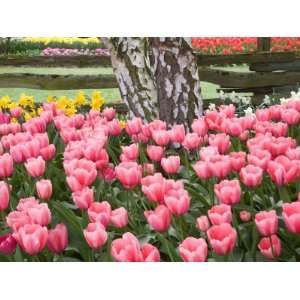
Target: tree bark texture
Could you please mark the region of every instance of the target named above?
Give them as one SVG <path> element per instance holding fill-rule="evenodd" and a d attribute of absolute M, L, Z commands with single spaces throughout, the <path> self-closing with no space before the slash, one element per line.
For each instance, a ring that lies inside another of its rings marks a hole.
<path fill-rule="evenodd" d="M 118 38 L 102 39 L 104 43 L 110 51 L 112 64 L 119 86 L 119 88 L 122 98 L 128 106 L 132 116 L 140 117 L 144 120 L 149 121 L 158 117 L 157 100 L 157 92 L 155 88 L 154 83 L 149 64 L 148 58 L 145 54 L 146 48 L 145 39 L 125 37 L 123 38 Z"/>
<path fill-rule="evenodd" d="M 200 84 L 197 64 L 191 48 L 188 42 L 183 38 L 106 38 L 102 40 L 110 50 L 112 63 L 122 97 L 132 114 L 145 120 L 150 121 L 158 117 L 163 120 L 169 125 L 176 123 L 182 123 L 188 128 L 194 118 L 202 113 L 202 101 L 200 93 Z"/>

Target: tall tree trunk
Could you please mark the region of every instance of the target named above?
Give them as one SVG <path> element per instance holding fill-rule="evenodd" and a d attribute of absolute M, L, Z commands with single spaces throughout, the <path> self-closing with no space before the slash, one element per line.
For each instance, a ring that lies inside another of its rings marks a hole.
<path fill-rule="evenodd" d="M 145 55 L 146 41 L 142 38 L 135 38 L 126 37 L 122 38 L 102 38 L 102 40 L 110 52 L 113 69 L 119 84 L 119 88 L 122 98 L 128 106 L 132 116 L 140 117 L 146 121 L 150 121 L 158 117 L 157 100 L 157 94 L 149 64 L 148 56 Z"/>
<path fill-rule="evenodd" d="M 119 84 L 119 88 L 123 99 L 128 106 L 132 115 L 143 118 L 145 120 L 150 121 L 158 117 L 167 122 L 168 126 L 177 123 L 181 123 L 189 127 L 193 119 L 202 113 L 202 103 L 200 91 L 200 84 L 197 64 L 193 54 L 192 49 L 186 39 L 181 38 L 104 38 L 103 41 L 110 51 L 113 68 Z"/>
<path fill-rule="evenodd" d="M 153 70 L 158 96 L 159 112 L 160 119 L 164 120 L 171 125 L 177 123 L 185 124 L 187 128 L 190 125 L 194 118 L 202 113 L 202 103 L 200 91 L 200 85 L 199 74 L 197 64 L 191 48 L 187 41 L 183 38 L 149 38 L 150 48 L 151 52 L 150 59 Z"/>

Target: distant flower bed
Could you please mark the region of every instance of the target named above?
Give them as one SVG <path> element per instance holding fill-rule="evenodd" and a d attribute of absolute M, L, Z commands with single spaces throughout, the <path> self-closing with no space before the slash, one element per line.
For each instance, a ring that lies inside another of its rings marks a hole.
<path fill-rule="evenodd" d="M 227 55 L 225 54 L 244 53 L 251 53 L 257 49 L 257 37 L 243 37 L 245 38 L 237 37 L 221 37 L 201 38 L 193 37 L 192 42 L 193 46 L 199 51 L 205 54 L 220 54 Z M 271 52 L 287 51 L 298 52 L 300 51 L 300 38 L 282 37 L 272 37 L 271 40 Z"/>
<path fill-rule="evenodd" d="M 109 56 L 109 52 L 108 49 L 99 48 L 97 49 L 79 49 L 59 48 L 45 48 L 41 53 L 41 55 L 46 56 L 77 56 L 81 55 L 90 56 Z"/>

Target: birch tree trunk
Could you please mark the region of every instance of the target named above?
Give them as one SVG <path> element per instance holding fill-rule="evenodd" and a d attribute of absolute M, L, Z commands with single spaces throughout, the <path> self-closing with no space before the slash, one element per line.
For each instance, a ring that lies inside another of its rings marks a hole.
<path fill-rule="evenodd" d="M 103 41 L 110 51 L 113 68 L 118 81 L 121 95 L 126 104 L 128 105 L 131 115 L 136 116 L 148 121 L 159 118 L 167 122 L 169 126 L 177 123 L 183 124 L 188 128 L 194 118 L 202 113 L 202 103 L 200 91 L 200 84 L 197 64 L 193 54 L 192 49 L 186 39 L 181 38 L 104 38 Z"/>
<path fill-rule="evenodd" d="M 148 56 L 145 54 L 146 40 L 142 38 L 135 38 L 126 37 L 122 38 L 102 38 L 102 40 L 110 52 L 112 64 L 119 86 L 119 88 L 122 98 L 129 108 L 131 115 L 142 118 L 143 120 L 150 121 L 158 117 L 157 98 L 157 94 L 149 64 Z"/>
<path fill-rule="evenodd" d="M 202 104 L 199 74 L 197 64 L 191 48 L 187 40 L 183 38 L 149 38 L 150 48 L 151 52 L 150 59 L 153 70 L 158 96 L 159 114 L 160 119 L 165 120 L 168 124 L 172 125 L 176 123 L 185 124 L 186 128 L 190 126 L 194 118 L 202 113 Z"/>

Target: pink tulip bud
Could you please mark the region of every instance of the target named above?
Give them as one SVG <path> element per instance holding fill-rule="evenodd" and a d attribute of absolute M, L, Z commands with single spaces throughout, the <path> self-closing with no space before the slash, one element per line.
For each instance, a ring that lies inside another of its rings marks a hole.
<path fill-rule="evenodd" d="M 54 253 L 59 253 L 63 252 L 66 248 L 68 244 L 68 233 L 67 228 L 62 222 L 61 224 L 57 224 L 55 228 L 48 231 L 48 241 L 47 243 L 49 250 L 53 252 Z"/>
<path fill-rule="evenodd" d="M 8 186 L 6 182 L 2 181 L 0 181 L 0 211 L 2 211 L 6 209 L 8 207 L 9 203 L 10 195 L 10 191 Z"/>
<path fill-rule="evenodd" d="M 250 187 L 254 187 L 260 185 L 262 180 L 263 175 L 263 171 L 260 167 L 252 165 L 247 165 L 247 166 L 241 169 L 240 172 L 240 178 L 243 183 L 247 186 Z"/>
<path fill-rule="evenodd" d="M 40 154 L 45 161 L 49 161 L 53 159 L 55 155 L 56 151 L 55 145 L 51 144 L 47 146 L 40 149 Z"/>
<path fill-rule="evenodd" d="M 160 260 L 160 254 L 158 249 L 154 246 L 148 243 L 146 243 L 141 249 L 142 256 L 143 258 L 143 262 L 159 262 Z"/>
<path fill-rule="evenodd" d="M 106 121 L 111 121 L 113 118 L 114 120 L 114 118 L 116 114 L 116 112 L 114 108 L 105 108 L 102 112 L 103 116 L 108 120 Z"/>
<path fill-rule="evenodd" d="M 174 125 L 170 131 L 169 130 L 169 135 L 172 142 L 175 143 L 180 143 L 180 144 L 184 141 L 185 135 L 185 129 L 183 125 Z"/>
<path fill-rule="evenodd" d="M 191 237 L 187 237 L 179 246 L 179 253 L 182 259 L 186 262 L 204 262 L 206 259 L 208 251 L 208 249 L 206 241 L 202 238 L 196 239 L 198 238 Z"/>
<path fill-rule="evenodd" d="M 37 182 L 36 183 L 36 188 L 38 195 L 39 198 L 45 200 L 49 200 L 51 198 L 52 194 L 52 184 L 50 180 L 41 180 Z"/>
<path fill-rule="evenodd" d="M 108 235 L 107 234 L 104 227 L 101 223 L 89 223 L 86 229 L 84 229 L 84 236 L 89 246 L 93 249 L 98 249 L 100 248 L 106 243 Z"/>
<path fill-rule="evenodd" d="M 158 146 L 165 146 L 169 143 L 170 139 L 169 132 L 166 130 L 153 130 L 152 133 L 152 137 L 155 142 Z"/>
<path fill-rule="evenodd" d="M 168 191 L 164 199 L 164 202 L 171 212 L 171 213 L 179 216 L 185 214 L 189 210 L 190 204 L 190 199 L 189 195 L 187 191 L 183 189 L 178 189 L 180 190 L 172 190 Z"/>
<path fill-rule="evenodd" d="M 198 217 L 196 221 L 197 221 L 197 227 L 198 227 L 200 231 L 206 232 L 209 229 L 210 225 L 209 221 L 207 216 L 202 216 Z"/>
<path fill-rule="evenodd" d="M 142 173 L 141 167 L 135 162 L 123 162 L 116 166 L 115 169 L 116 175 L 117 177 L 126 189 L 131 189 L 138 185 L 139 184 L 141 179 Z"/>
<path fill-rule="evenodd" d="M 282 217 L 283 215 L 284 222 L 287 228 L 290 232 L 300 234 L 300 202 L 296 201 L 297 202 L 288 203 L 284 203 L 282 207 L 283 212 L 282 213 Z"/>
<path fill-rule="evenodd" d="M 202 140 L 198 135 L 197 133 L 188 133 L 188 135 L 187 133 L 183 142 L 182 141 L 182 146 L 187 150 L 193 150 L 197 149 L 202 141 Z"/>
<path fill-rule="evenodd" d="M 251 213 L 245 210 L 244 210 L 240 212 L 240 218 L 243 222 L 247 222 L 250 221 L 251 217 Z"/>

